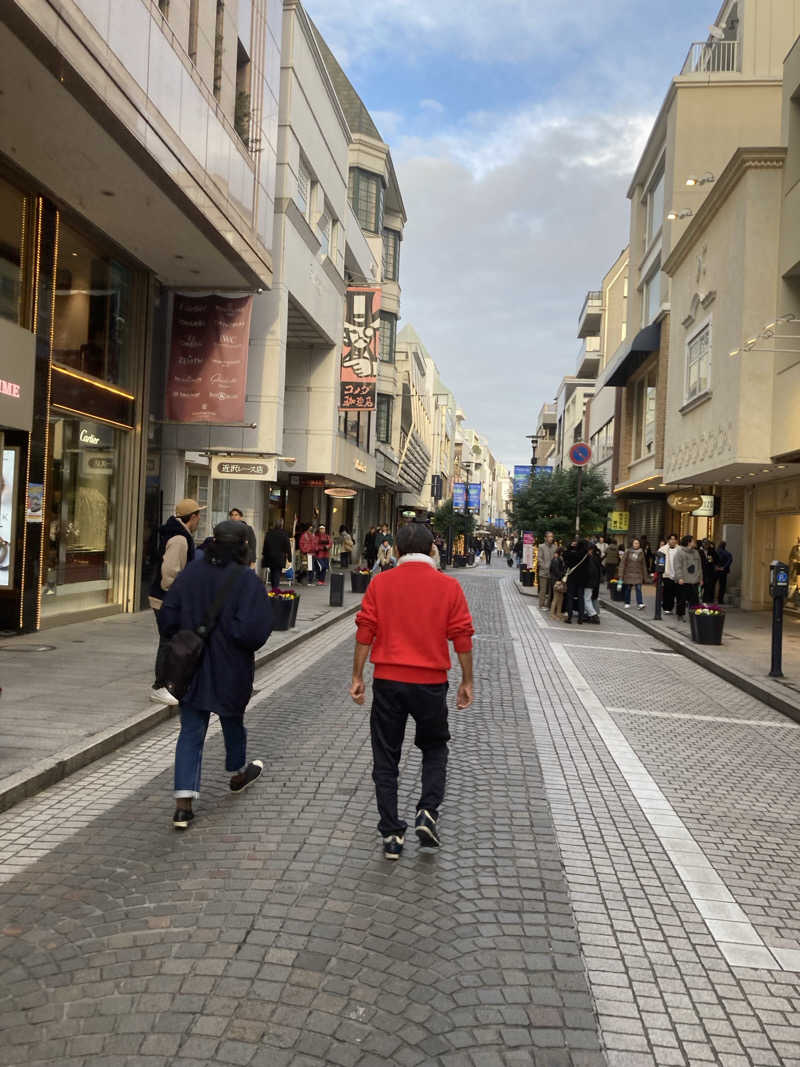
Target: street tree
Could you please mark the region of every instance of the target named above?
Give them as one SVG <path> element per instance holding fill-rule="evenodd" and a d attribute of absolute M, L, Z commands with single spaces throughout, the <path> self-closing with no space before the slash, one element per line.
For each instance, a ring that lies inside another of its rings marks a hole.
<path fill-rule="evenodd" d="M 552 531 L 557 539 L 568 541 L 574 536 L 578 481 L 578 467 L 533 475 L 527 487 L 514 495 L 512 505 L 512 519 L 515 529 L 533 532 L 541 540 L 547 531 Z M 613 509 L 615 501 L 600 473 L 593 467 L 583 469 L 581 489 L 580 531 L 583 536 L 603 532 L 608 512 Z"/>
<path fill-rule="evenodd" d="M 433 528 L 446 539 L 448 530 L 452 530 L 453 536 L 465 535 L 471 535 L 475 529 L 474 516 L 470 512 L 465 516 L 462 510 L 455 510 L 452 498 L 443 502 L 433 515 L 432 520 Z"/>

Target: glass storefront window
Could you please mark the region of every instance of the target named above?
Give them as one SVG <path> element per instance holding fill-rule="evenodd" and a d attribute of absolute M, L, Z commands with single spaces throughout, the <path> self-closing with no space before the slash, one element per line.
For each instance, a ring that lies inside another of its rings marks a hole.
<path fill-rule="evenodd" d="M 19 323 L 21 315 L 21 247 L 23 210 L 24 202 L 22 194 L 13 187 L 0 179 L 0 317 Z"/>
<path fill-rule="evenodd" d="M 134 275 L 131 270 L 93 242 L 63 222 L 60 229 L 56 293 L 53 362 L 106 382 L 130 387 L 134 360 L 132 348 L 133 289 Z"/>
<path fill-rule="evenodd" d="M 117 496 L 116 487 L 120 479 L 120 454 L 124 434 L 97 420 L 55 416 L 51 418 L 49 438 L 49 477 L 47 511 L 45 516 L 47 544 L 45 579 L 42 598 L 42 614 L 49 615 L 95 608 L 113 602 L 115 569 L 117 564 L 119 530 L 115 530 Z"/>

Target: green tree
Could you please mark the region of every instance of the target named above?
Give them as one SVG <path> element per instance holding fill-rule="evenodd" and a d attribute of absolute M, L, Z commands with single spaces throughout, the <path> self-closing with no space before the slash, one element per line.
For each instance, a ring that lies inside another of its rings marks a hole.
<path fill-rule="evenodd" d="M 452 527 L 453 537 L 464 534 L 471 535 L 475 529 L 474 516 L 469 512 L 466 517 L 461 510 L 455 511 L 452 498 L 442 503 L 432 517 L 433 528 L 445 538 Z"/>
<path fill-rule="evenodd" d="M 514 495 L 512 505 L 512 520 L 516 530 L 532 532 L 541 540 L 547 531 L 552 531 L 558 539 L 567 541 L 574 536 L 577 498 L 578 468 L 572 467 L 549 474 L 535 474 L 526 489 Z M 603 532 L 608 512 L 613 508 L 615 502 L 601 474 L 594 468 L 584 468 L 581 489 L 580 531 L 583 536 Z"/>

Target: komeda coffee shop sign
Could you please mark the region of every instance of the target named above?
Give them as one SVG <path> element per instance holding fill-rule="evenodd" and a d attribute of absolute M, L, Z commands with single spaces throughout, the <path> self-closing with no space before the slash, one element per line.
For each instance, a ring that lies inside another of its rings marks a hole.
<path fill-rule="evenodd" d="M 187 423 L 236 424 L 244 420 L 250 322 L 252 306 L 252 295 L 233 297 L 217 294 L 199 295 L 175 293 L 174 300 L 169 368 L 166 392 L 166 418 L 170 421 Z"/>

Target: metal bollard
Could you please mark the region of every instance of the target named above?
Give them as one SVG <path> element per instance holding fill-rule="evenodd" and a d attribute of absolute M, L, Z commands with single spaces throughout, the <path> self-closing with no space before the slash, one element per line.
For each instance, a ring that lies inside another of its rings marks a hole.
<path fill-rule="evenodd" d="M 344 587 L 344 573 L 338 572 L 336 573 L 330 573 L 330 591 L 329 606 L 339 607 L 343 605 Z"/>

